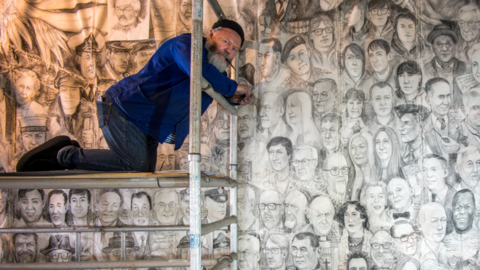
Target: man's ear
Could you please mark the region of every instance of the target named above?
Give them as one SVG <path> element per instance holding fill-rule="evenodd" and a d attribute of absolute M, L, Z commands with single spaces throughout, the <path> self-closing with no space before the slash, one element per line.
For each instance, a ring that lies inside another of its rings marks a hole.
<path fill-rule="evenodd" d="M 111 54 L 110 50 L 107 49 L 106 52 L 105 57 L 108 61 L 110 58 L 110 52 Z"/>

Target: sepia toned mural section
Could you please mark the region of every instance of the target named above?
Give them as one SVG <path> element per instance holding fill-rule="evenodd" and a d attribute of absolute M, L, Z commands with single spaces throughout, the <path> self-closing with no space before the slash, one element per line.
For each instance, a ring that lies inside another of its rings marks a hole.
<path fill-rule="evenodd" d="M 242 24 L 247 41 L 236 64 L 239 82 L 250 86 L 256 98 L 251 104 L 239 107 L 238 116 L 239 183 L 238 200 L 239 229 L 238 250 L 240 269 L 358 270 L 389 269 L 393 270 L 480 269 L 480 36 L 480 8 L 477 1 L 417 0 L 221 0 L 226 17 Z M 4 172 L 13 172 L 17 161 L 26 152 L 56 135 L 68 135 L 84 148 L 108 148 L 98 124 L 95 102 L 111 85 L 141 70 L 166 39 L 190 32 L 192 2 L 188 0 L 112 0 L 106 1 L 0 0 L 0 164 Z M 22 189 L 1 191 L 0 222 L 2 228 L 185 225 L 189 223 L 189 189 L 115 190 L 53 190 Z M 0 234 L 1 262 L 62 262 L 75 260 L 75 236 L 67 232 L 55 234 Z M 228 176 L 230 115 L 214 102 L 202 117 L 202 170 Z M 126 235 L 127 260 L 180 260 L 189 258 L 189 238 L 185 232 L 139 232 Z M 81 233 L 81 261 L 111 261 L 120 259 L 120 236 L 113 233 Z M 228 188 L 202 189 L 202 224 L 214 222 L 230 215 Z M 188 170 L 188 143 L 187 139 L 181 149 L 174 151 L 172 145 L 159 145 L 156 171 Z M 221 229 L 202 239 L 203 258 L 217 258 L 229 253 L 230 233 Z M 212 10 L 204 3 L 204 34 L 216 20 Z"/>

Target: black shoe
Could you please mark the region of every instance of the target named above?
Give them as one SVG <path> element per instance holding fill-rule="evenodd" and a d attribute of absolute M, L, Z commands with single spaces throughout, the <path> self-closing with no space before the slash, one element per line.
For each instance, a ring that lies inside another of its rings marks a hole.
<path fill-rule="evenodd" d="M 17 172 L 34 171 L 64 170 L 66 168 L 60 165 L 57 159 L 57 155 L 59 150 L 67 146 L 74 145 L 71 139 L 67 136 L 58 136 L 49 140 L 24 154 L 20 159 L 17 164 L 16 169 Z"/>

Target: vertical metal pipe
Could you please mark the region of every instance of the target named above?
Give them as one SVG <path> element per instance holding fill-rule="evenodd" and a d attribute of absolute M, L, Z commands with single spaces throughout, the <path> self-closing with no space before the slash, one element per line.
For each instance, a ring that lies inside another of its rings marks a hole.
<path fill-rule="evenodd" d="M 125 253 L 126 247 L 126 234 L 127 233 L 123 232 L 121 234 L 121 260 L 124 261 L 126 260 L 126 251 Z"/>
<path fill-rule="evenodd" d="M 80 254 L 81 244 L 80 246 L 81 237 L 80 232 L 76 232 L 76 236 L 75 249 L 75 260 L 78 262 L 82 261 L 81 260 Z"/>
<path fill-rule="evenodd" d="M 190 91 L 190 119 L 189 128 L 190 132 L 189 139 L 189 162 L 190 184 L 190 270 L 201 270 L 201 233 L 200 182 L 201 176 L 200 167 L 201 157 L 200 153 L 201 123 L 201 100 L 202 92 L 201 88 L 202 72 L 203 30 L 203 0 L 194 0 L 192 3 L 192 19 L 191 62 Z"/>
<path fill-rule="evenodd" d="M 237 180 L 238 164 L 237 142 L 238 138 L 237 127 L 237 116 L 231 115 L 230 118 L 230 176 L 233 180 Z M 237 253 L 238 227 L 238 221 L 230 225 L 230 253 Z M 238 187 L 231 187 L 230 190 L 230 216 L 237 216 L 237 193 Z M 238 259 L 231 262 L 231 270 L 237 270 L 238 263 Z M 235 60 L 235 63 L 238 63 L 239 57 L 237 53 Z M 236 69 L 235 78 L 238 78 L 238 69 Z"/>

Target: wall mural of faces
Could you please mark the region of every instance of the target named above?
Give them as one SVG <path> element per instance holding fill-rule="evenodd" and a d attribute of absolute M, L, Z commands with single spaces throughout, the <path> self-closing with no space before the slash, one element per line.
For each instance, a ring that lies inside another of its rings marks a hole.
<path fill-rule="evenodd" d="M 475 3 L 441 0 L 424 1 L 348 0 L 308 1 L 304 0 L 222 1 L 226 16 L 243 25 L 247 41 L 236 65 L 240 80 L 252 87 L 255 98 L 252 104 L 239 108 L 238 213 L 239 219 L 238 260 L 240 269 L 362 269 L 478 269 L 480 242 L 480 7 Z M 162 43 L 179 34 L 190 32 L 192 1 L 116 0 L 105 6 L 86 6 L 77 12 L 61 12 L 55 4 L 26 1 L 22 5 L 37 11 L 15 13 L 17 2 L 7 3 L 1 14 L 7 23 L 0 26 L 4 41 L 0 55 L 0 165 L 5 172 L 12 172 L 23 154 L 54 136 L 66 134 L 86 148 L 108 148 L 98 124 L 95 102 L 112 84 L 141 70 Z M 116 190 L 72 189 L 22 189 L 0 191 L 0 224 L 1 228 L 186 225 L 190 222 L 189 189 Z M 0 261 L 5 262 L 66 262 L 76 260 L 75 234 L 26 234 L 0 235 Z M 229 174 L 229 114 L 214 101 L 202 117 L 202 170 L 225 176 Z M 183 232 L 137 232 L 126 235 L 127 260 L 161 260 L 189 258 L 189 237 Z M 82 261 L 111 261 L 120 259 L 120 235 L 113 233 L 82 233 L 79 253 Z M 228 188 L 201 189 L 201 217 L 203 225 L 230 216 Z M 156 171 L 189 170 L 187 139 L 178 152 L 170 145 L 159 145 Z M 229 253 L 230 233 L 221 229 L 202 238 L 202 257 L 216 258 Z M 209 31 L 212 16 L 208 15 L 203 30 Z M 96 26 L 86 19 L 96 13 Z"/>

